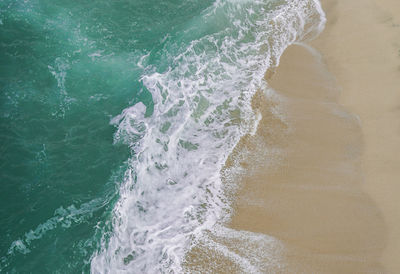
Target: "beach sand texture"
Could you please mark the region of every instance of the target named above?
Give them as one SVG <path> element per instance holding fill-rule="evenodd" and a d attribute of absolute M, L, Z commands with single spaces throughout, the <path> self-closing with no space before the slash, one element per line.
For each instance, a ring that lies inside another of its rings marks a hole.
<path fill-rule="evenodd" d="M 361 160 L 362 168 L 365 179 L 364 189 L 374 200 L 383 214 L 387 229 L 387 242 L 382 259 L 382 263 L 387 273 L 400 273 L 400 263 L 398 259 L 400 252 L 400 204 L 399 200 L 400 192 L 400 0 L 355 0 L 349 1 L 325 0 L 321 2 L 328 18 L 326 28 L 319 38 L 314 41 L 313 45 L 322 53 L 330 71 L 336 76 L 339 84 L 343 90 L 339 98 L 339 102 L 352 112 L 360 117 L 364 142 L 364 150 Z"/>
<path fill-rule="evenodd" d="M 345 108 L 338 104 L 339 88 L 316 52 L 299 45 L 293 45 L 286 50 L 274 75 L 268 81 L 270 85 L 283 98 L 280 103 L 285 119 L 276 119 L 276 110 L 260 96 L 255 107 L 262 112 L 263 117 L 254 136 L 245 138 L 237 148 L 253 155 L 243 162 L 247 165 L 259 166 L 243 178 L 231 225 L 235 230 L 243 230 L 266 234 L 280 240 L 284 244 L 282 273 L 381 273 L 383 269 L 379 261 L 385 242 L 385 226 L 381 215 L 373 200 L 362 191 L 363 177 L 361 166 L 364 145 L 359 120 Z M 274 161 L 269 161 L 263 166 L 253 160 L 260 158 L 256 155 L 269 155 Z"/>
<path fill-rule="evenodd" d="M 280 142 L 286 138 L 286 148 L 282 162 L 287 161 L 286 167 L 266 168 L 257 175 L 245 179 L 232 225 L 236 228 L 263 232 L 283 240 L 289 249 L 287 261 L 293 271 L 328 273 L 400 273 L 400 205 L 399 201 L 400 185 L 400 1 L 387 0 L 345 1 L 326 0 L 322 2 L 328 20 L 325 31 L 311 44 L 322 53 L 323 61 L 337 80 L 339 91 L 337 101 L 345 110 L 333 101 L 336 112 L 341 111 L 347 118 L 341 121 L 316 105 L 327 99 L 322 94 L 332 94 L 332 84 L 322 81 L 321 70 L 312 72 L 311 63 L 302 50 L 289 48 L 282 58 L 280 67 L 269 83 L 279 92 L 289 97 L 287 109 L 295 130 L 287 135 L 274 139 Z M 319 90 L 313 102 L 299 104 L 293 97 L 304 99 L 316 90 L 317 85 Z M 253 205 L 255 200 L 260 201 L 258 209 Z"/>
<path fill-rule="evenodd" d="M 315 40 L 309 43 L 313 48 L 304 44 L 290 46 L 284 53 L 276 70 L 267 72 L 266 80 L 276 93 L 271 95 L 258 92 L 253 99 L 253 108 L 262 114 L 262 118 L 254 135 L 244 135 L 226 165 L 232 167 L 234 161 L 239 161 L 239 169 L 247 171 L 239 179 L 239 190 L 235 193 L 234 214 L 227 227 L 233 231 L 242 231 L 271 237 L 271 243 L 263 246 L 265 252 L 252 252 L 251 244 L 224 241 L 212 236 L 221 245 L 251 261 L 252 257 L 258 266 L 266 273 L 400 273 L 400 201 L 400 46 L 400 0 L 353 0 L 349 1 L 325 0 L 322 3 L 328 19 L 324 32 Z M 214 252 L 214 248 L 200 244 L 188 255 L 190 269 L 199 271 L 205 268 L 217 273 L 241 273 L 241 268 L 232 259 Z"/>

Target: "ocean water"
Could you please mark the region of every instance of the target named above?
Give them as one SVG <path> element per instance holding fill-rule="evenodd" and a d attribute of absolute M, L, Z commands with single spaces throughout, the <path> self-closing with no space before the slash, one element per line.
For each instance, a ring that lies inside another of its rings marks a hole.
<path fill-rule="evenodd" d="M 318 0 L 169 0 L 165 1 L 123 0 L 69 1 L 65 0 L 1 0 L 0 5 L 0 158 L 0 273 L 148 273 L 181 272 L 183 258 L 192 245 L 207 231 L 229 219 L 231 199 L 224 194 L 224 186 L 221 171 L 228 156 L 243 135 L 254 131 L 259 118 L 251 108 L 250 99 L 257 90 L 268 91 L 268 86 L 262 78 L 266 70 L 277 65 L 280 55 L 289 44 L 316 36 L 322 29 L 325 19 Z M 242 270 L 257 271 L 257 266 L 245 262 Z M 238 232 L 232 232 L 229 238 L 235 238 Z M 232 260 L 242 260 L 238 254 Z"/>

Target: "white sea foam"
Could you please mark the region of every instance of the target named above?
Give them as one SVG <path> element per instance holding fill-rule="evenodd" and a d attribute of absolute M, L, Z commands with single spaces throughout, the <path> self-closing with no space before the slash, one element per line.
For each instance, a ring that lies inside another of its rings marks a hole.
<path fill-rule="evenodd" d="M 12 242 L 6 254 L 0 258 L 0 272 L 4 266 L 5 267 L 9 265 L 9 259 L 17 253 L 23 254 L 27 254 L 31 252 L 31 248 L 34 247 L 36 241 L 44 237 L 48 233 L 56 229 L 63 228 L 68 228 L 75 224 L 78 224 L 83 222 L 89 218 L 99 209 L 104 206 L 107 202 L 100 199 L 94 199 L 77 207 L 73 204 L 65 208 L 62 206 L 56 209 L 53 216 L 37 226 L 36 228 L 26 232 L 25 234 L 18 239 Z"/>
<path fill-rule="evenodd" d="M 151 72 L 145 73 L 141 79 L 144 86 L 153 94 L 154 112 L 150 117 L 145 117 L 145 108 L 142 103 L 128 108 L 111 121 L 118 126 L 114 141 L 129 144 L 134 153 L 120 190 L 120 198 L 113 212 L 113 233 L 110 239 L 104 241 L 102 250 L 92 256 L 91 273 L 139 273 L 180 272 L 182 259 L 194 239 L 206 239 L 203 232 L 210 229 L 230 214 L 230 205 L 222 190 L 221 170 L 228 156 L 243 134 L 251 132 L 258 119 L 251 108 L 250 99 L 257 89 L 262 89 L 263 75 L 268 68 L 275 65 L 285 48 L 292 43 L 318 35 L 326 21 L 318 0 L 295 0 L 284 3 L 276 1 L 225 1 L 221 0 L 205 11 L 195 24 L 203 24 L 205 29 L 214 27 L 219 30 L 193 41 L 172 59 L 170 68 L 165 73 Z M 260 269 L 256 262 L 228 250 L 217 243 L 219 250 L 241 266 L 244 272 Z M 145 67 L 147 55 L 137 65 Z M 234 237 L 244 233 L 224 231 Z M 260 237 L 260 241 L 266 244 L 268 239 Z"/>
<path fill-rule="evenodd" d="M 233 268 L 238 269 L 242 273 L 264 273 L 268 271 L 270 273 L 279 272 L 285 265 L 282 259 L 282 252 L 284 248 L 283 244 L 278 240 L 273 237 L 263 234 L 246 231 L 239 231 L 224 227 L 225 226 L 215 225 L 212 230 L 207 233 L 204 233 L 199 241 L 199 243 L 209 249 L 218 256 L 222 258 L 228 258 L 233 263 Z M 214 258 L 215 267 L 219 270 L 221 266 L 218 263 L 217 258 Z"/>

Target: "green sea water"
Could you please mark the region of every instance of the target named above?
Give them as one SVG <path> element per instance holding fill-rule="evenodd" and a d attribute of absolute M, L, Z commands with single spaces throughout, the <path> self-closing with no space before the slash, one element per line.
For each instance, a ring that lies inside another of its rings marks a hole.
<path fill-rule="evenodd" d="M 215 224 L 231 214 L 231 202 L 224 194 L 221 171 L 227 158 L 242 136 L 254 130 L 258 120 L 251 106 L 251 98 L 257 90 L 272 94 L 263 80 L 265 70 L 274 65 L 288 45 L 318 32 L 322 27 L 323 13 L 317 0 L 91 0 L 0 0 L 0 273 L 182 273 L 181 261 L 192 243 L 204 236 L 203 231 L 212 231 Z"/>
<path fill-rule="evenodd" d="M 93 1 L 50 0 L 14 1 L 0 1 L 0 164 L 0 272 L 37 273 L 66 273 L 87 272 L 92 254 L 98 247 L 103 229 L 110 223 L 112 206 L 118 197 L 118 184 L 121 180 L 130 151 L 127 145 L 113 145 L 114 126 L 110 125 L 110 119 L 127 107 L 141 101 L 151 108 L 152 102 L 151 96 L 138 80 L 142 70 L 137 66 L 138 58 L 151 52 L 151 63 L 156 64 L 162 71 L 163 39 L 168 32 L 172 37 L 191 19 L 209 5 L 212 1 L 155 1 L 151 0 Z"/>

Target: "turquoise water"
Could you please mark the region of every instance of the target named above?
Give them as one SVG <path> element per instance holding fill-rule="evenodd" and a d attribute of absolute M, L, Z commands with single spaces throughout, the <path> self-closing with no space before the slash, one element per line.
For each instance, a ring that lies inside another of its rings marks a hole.
<path fill-rule="evenodd" d="M 85 1 L 48 0 L 16 1 L 2 0 L 0 4 L 0 137 L 1 142 L 0 199 L 0 271 L 13 273 L 152 272 L 179 271 L 179 263 L 191 239 L 229 213 L 229 203 L 222 195 L 220 171 L 226 158 L 241 136 L 252 129 L 256 120 L 249 103 L 253 93 L 262 87 L 262 76 L 265 70 L 274 63 L 286 46 L 315 30 L 306 24 L 317 12 L 318 5 L 313 1 L 240 1 L 151 0 Z"/>

